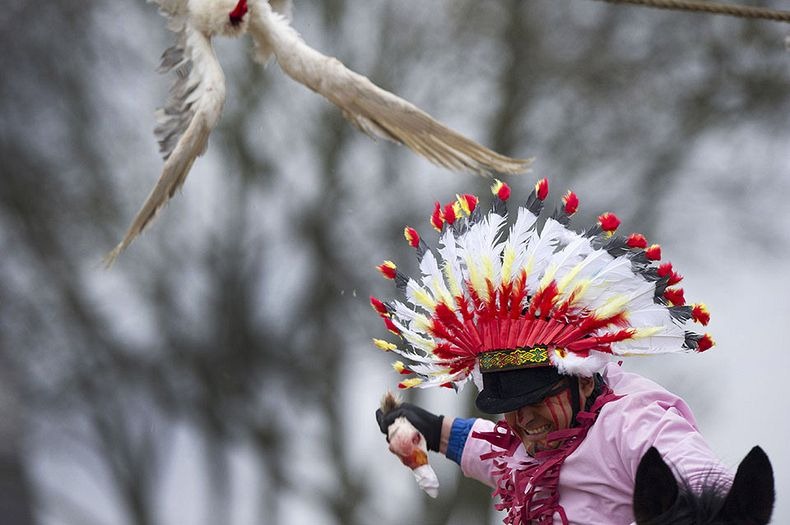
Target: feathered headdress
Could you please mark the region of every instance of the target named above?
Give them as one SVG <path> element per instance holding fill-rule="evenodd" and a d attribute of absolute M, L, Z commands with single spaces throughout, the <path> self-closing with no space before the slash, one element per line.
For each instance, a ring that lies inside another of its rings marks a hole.
<path fill-rule="evenodd" d="M 523 205 L 517 208 L 514 222 L 508 227 L 509 186 L 498 181 L 492 186 L 493 202 L 490 211 L 482 213 L 476 196 L 465 194 L 443 207 L 438 201 L 429 221 L 440 234 L 437 250 L 430 249 L 414 228 L 405 227 L 405 239 L 416 249 L 421 276 L 417 279 L 406 276 L 389 260 L 377 267 L 405 295 L 405 301 L 369 299 L 389 330 L 400 338 L 399 344 L 373 339 L 378 348 L 400 354 L 406 360 L 394 363 L 394 369 L 410 377 L 400 382 L 399 387 L 460 387 L 470 376 L 478 378 L 480 372 L 551 366 L 566 375 L 591 376 L 611 360 L 626 356 L 705 351 L 714 344 L 711 337 L 684 329 L 689 320 L 706 325 L 710 317 L 704 304 L 686 305 L 682 288 L 676 286 L 682 278 L 669 263 L 660 264 L 660 246 L 648 244 L 643 235 L 620 236 L 614 233 L 621 221 L 611 212 L 600 215 L 596 224 L 580 233 L 567 227 L 579 204 L 575 193 L 567 192 L 556 210 L 539 229 L 538 220 L 548 193 L 548 181 L 540 180 Z"/>

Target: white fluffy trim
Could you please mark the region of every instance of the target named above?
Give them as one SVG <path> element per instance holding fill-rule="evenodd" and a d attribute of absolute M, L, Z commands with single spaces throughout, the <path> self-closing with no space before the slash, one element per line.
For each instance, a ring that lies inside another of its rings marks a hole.
<path fill-rule="evenodd" d="M 582 357 L 572 352 L 563 351 L 561 352 L 556 349 L 552 349 L 549 353 L 550 360 L 560 373 L 567 375 L 583 377 L 589 377 L 603 369 L 610 359 L 608 354 L 591 350 L 588 357 Z"/>

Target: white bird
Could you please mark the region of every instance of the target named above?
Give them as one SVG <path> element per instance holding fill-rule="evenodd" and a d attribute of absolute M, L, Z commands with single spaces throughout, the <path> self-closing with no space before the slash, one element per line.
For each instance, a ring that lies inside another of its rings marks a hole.
<path fill-rule="evenodd" d="M 175 71 L 177 76 L 165 107 L 157 111 L 158 124 L 155 130 L 165 162 L 159 179 L 131 224 L 123 239 L 104 259 L 108 266 L 129 246 L 184 182 L 196 158 L 205 152 L 209 135 L 219 120 L 225 100 L 225 78 L 212 46 L 213 36 L 239 37 L 249 32 L 255 44 L 255 60 L 265 65 L 273 54 L 284 73 L 323 96 L 339 107 L 346 118 L 367 134 L 403 144 L 435 164 L 454 170 L 483 174 L 500 173 L 515 174 L 527 171 L 533 159 L 514 159 L 497 153 L 449 129 L 412 104 L 373 84 L 369 79 L 350 70 L 335 58 L 325 56 L 308 46 L 289 24 L 291 0 L 148 0 L 158 4 L 161 13 L 168 18 L 168 27 L 177 33 L 177 43 L 163 53 L 159 72 Z"/>

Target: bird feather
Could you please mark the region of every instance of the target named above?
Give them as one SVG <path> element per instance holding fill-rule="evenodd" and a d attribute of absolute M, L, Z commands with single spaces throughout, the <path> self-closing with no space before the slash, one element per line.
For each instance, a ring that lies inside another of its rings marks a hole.
<path fill-rule="evenodd" d="M 250 34 L 259 47 L 272 49 L 279 65 L 288 76 L 326 98 L 340 108 L 346 118 L 364 132 L 372 136 L 388 139 L 406 146 L 433 163 L 450 169 L 480 174 L 504 173 L 513 174 L 526 172 L 532 159 L 514 159 L 497 153 L 451 130 L 414 105 L 375 85 L 367 78 L 348 69 L 337 59 L 323 55 L 306 44 L 284 16 L 274 12 L 266 2 L 259 2 L 251 9 Z"/>
<path fill-rule="evenodd" d="M 196 158 L 206 150 L 209 135 L 219 119 L 225 100 L 225 86 L 224 75 L 208 37 L 187 24 L 183 32 L 183 46 L 184 60 L 190 60 L 192 65 L 188 70 L 185 84 L 178 79 L 174 85 L 175 92 L 170 94 L 173 99 L 165 109 L 174 108 L 178 112 L 167 133 L 179 134 L 181 122 L 188 122 L 170 151 L 165 151 L 166 159 L 161 175 L 129 227 L 123 239 L 105 258 L 105 262 L 109 267 L 122 251 L 128 247 L 183 184 Z"/>

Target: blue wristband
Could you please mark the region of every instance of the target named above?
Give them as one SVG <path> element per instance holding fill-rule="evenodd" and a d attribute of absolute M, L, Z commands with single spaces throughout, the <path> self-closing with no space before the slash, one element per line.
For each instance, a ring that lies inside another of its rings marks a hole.
<path fill-rule="evenodd" d="M 468 419 L 455 418 L 452 425 L 446 453 L 446 457 L 460 465 L 463 451 L 469 434 L 476 419 L 472 418 Z"/>

